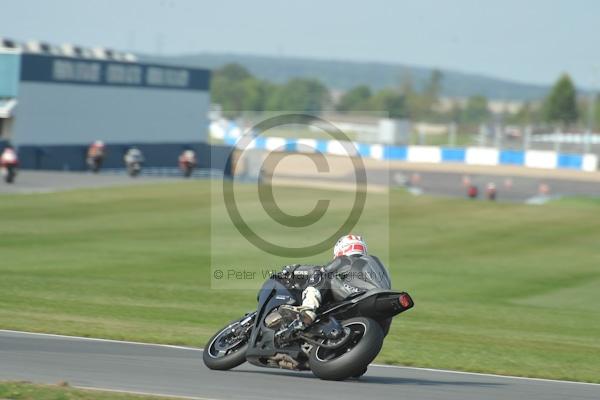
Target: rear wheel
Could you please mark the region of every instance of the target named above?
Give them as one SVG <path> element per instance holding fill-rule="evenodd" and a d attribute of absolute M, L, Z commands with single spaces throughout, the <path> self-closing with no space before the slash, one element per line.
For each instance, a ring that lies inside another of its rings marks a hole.
<path fill-rule="evenodd" d="M 336 349 L 330 349 L 320 346 L 314 346 L 310 353 L 309 362 L 310 367 L 314 374 L 318 377 L 325 380 L 343 380 L 352 377 L 358 377 L 365 373 L 369 364 L 377 355 L 381 349 L 385 335 L 379 323 L 369 318 L 358 317 L 342 321 L 342 325 L 351 337 L 347 343 Z"/>
<path fill-rule="evenodd" d="M 246 361 L 246 353 L 248 337 L 245 332 L 246 329 L 240 325 L 241 319 L 232 322 L 213 336 L 209 341 L 203 351 L 203 360 L 205 364 L 209 369 L 218 370 L 228 370 L 240 365 Z"/>

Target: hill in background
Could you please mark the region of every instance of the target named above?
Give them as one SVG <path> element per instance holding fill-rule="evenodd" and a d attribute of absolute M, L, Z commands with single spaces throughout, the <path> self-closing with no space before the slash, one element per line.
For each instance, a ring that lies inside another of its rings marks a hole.
<path fill-rule="evenodd" d="M 253 74 L 259 78 L 278 83 L 282 83 L 296 77 L 309 77 L 318 79 L 332 89 L 343 91 L 363 83 L 374 89 L 400 86 L 408 76 L 417 90 L 421 89 L 427 82 L 433 69 L 399 64 L 326 60 L 302 58 L 264 56 L 218 53 L 199 53 L 190 55 L 172 56 L 141 56 L 142 60 L 214 69 L 229 63 L 238 63 L 244 66 Z M 482 95 L 491 99 L 512 100 L 533 100 L 542 98 L 550 90 L 548 86 L 528 84 L 484 76 L 442 69 L 443 77 L 442 95 L 448 97 L 467 97 L 475 95 Z"/>

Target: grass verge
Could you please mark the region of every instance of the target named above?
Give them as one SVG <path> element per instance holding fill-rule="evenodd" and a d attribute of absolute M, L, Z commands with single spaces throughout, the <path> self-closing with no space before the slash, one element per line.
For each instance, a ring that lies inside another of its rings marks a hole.
<path fill-rule="evenodd" d="M 109 391 L 84 390 L 70 387 L 66 384 L 52 385 L 47 385 L 35 384 L 28 382 L 0 382 L 0 399 L 21 400 L 160 400 L 175 400 L 179 398 L 173 397 L 139 395 Z"/>
<path fill-rule="evenodd" d="M 391 238 L 390 269 L 394 288 L 406 290 L 414 296 L 417 307 L 396 319 L 377 362 L 558 379 L 600 382 L 600 312 L 597 304 L 600 291 L 600 229 L 599 206 L 593 202 L 560 202 L 539 207 L 411 196 L 399 191 L 390 193 L 390 210 L 382 211 L 383 206 L 366 209 L 368 223 L 361 227 L 374 252 Z M 177 184 L 154 185 L 21 196 L 0 195 L 0 328 L 139 341 L 201 346 L 222 325 L 256 306 L 255 290 L 211 290 L 210 256 L 218 255 L 228 263 L 279 264 L 301 260 L 284 260 L 246 254 L 242 245 L 223 236 L 211 242 L 210 235 L 226 235 L 219 228 L 219 214 L 211 221 L 209 208 L 211 197 L 208 181 Z M 319 196 L 322 191 L 278 188 L 278 195 L 292 207 L 303 207 L 311 196 Z M 239 201 L 251 204 L 250 194 L 240 193 Z M 307 261 L 324 262 L 330 257 L 328 253 Z M 389 223 L 389 239 L 379 227 Z"/>

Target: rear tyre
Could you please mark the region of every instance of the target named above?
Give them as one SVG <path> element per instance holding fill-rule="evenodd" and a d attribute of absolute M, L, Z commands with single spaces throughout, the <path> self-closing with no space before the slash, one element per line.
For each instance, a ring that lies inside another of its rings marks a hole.
<path fill-rule="evenodd" d="M 309 365 L 313 373 L 321 379 L 328 380 L 343 380 L 352 377 L 359 377 L 366 372 L 368 366 L 378 354 L 381 349 L 385 335 L 379 323 L 371 319 L 362 317 L 357 317 L 340 322 L 346 328 L 350 328 L 352 337 L 347 344 L 338 349 L 328 349 L 318 346 L 314 346 L 309 357 Z"/>
<path fill-rule="evenodd" d="M 215 334 L 208 342 L 203 351 L 203 361 L 208 368 L 214 370 L 228 370 L 240 365 L 246 361 L 247 337 L 236 337 L 232 330 L 238 327 L 240 320 L 236 320 Z"/>
<path fill-rule="evenodd" d="M 352 376 L 352 377 L 357 379 L 359 378 L 367 372 L 367 368 L 366 368 L 358 374 Z"/>

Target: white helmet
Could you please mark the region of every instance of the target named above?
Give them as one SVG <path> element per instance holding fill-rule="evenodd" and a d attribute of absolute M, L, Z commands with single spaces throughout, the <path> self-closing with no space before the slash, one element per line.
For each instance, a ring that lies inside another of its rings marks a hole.
<path fill-rule="evenodd" d="M 334 258 L 342 256 L 357 255 L 355 254 L 366 255 L 367 253 L 367 245 L 362 236 L 356 235 L 347 235 L 340 238 L 337 242 L 334 247 Z"/>

